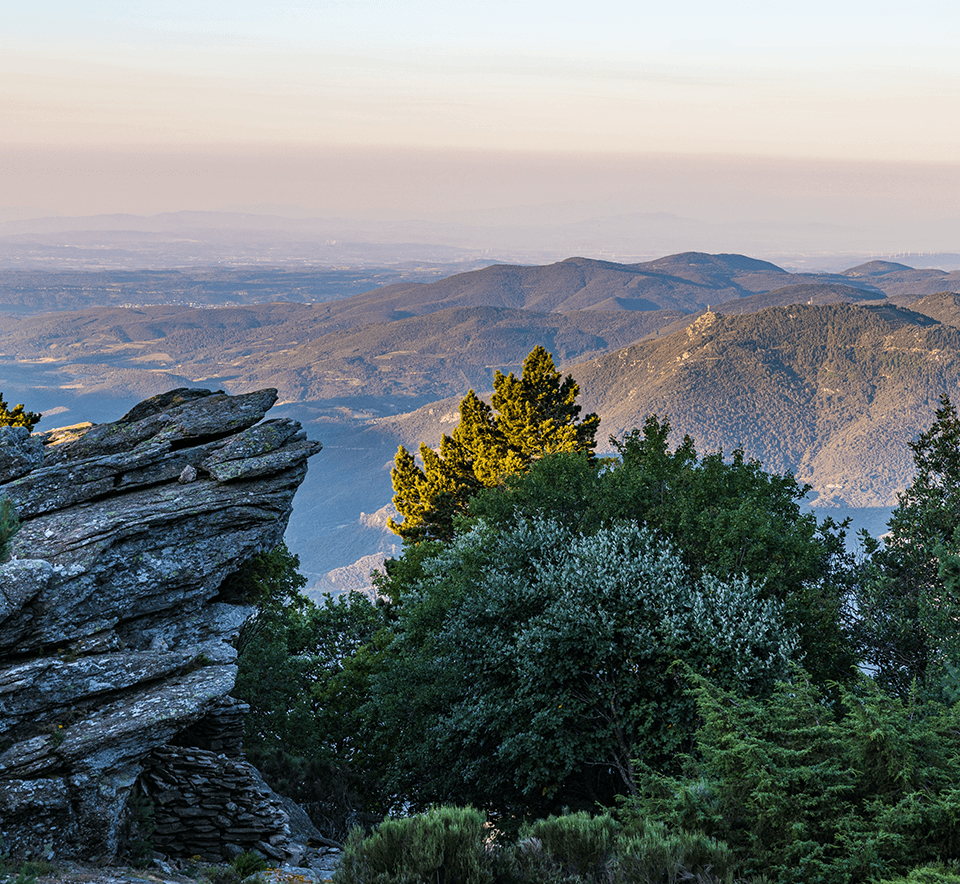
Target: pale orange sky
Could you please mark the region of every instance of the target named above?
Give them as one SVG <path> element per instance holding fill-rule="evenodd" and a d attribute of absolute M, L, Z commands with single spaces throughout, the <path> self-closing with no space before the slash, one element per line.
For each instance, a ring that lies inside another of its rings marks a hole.
<path fill-rule="evenodd" d="M 953 43 L 960 32 L 960 7 L 938 3 L 889 4 L 815 0 L 786 10 L 747 0 L 626 5 L 606 0 L 588 4 L 523 0 L 370 2 L 366 0 L 190 3 L 96 0 L 83 4 L 42 1 L 0 14 L 0 208 L 28 207 L 74 214 L 212 209 L 239 204 L 294 204 L 325 213 L 426 212 L 548 202 L 563 199 L 625 200 L 638 209 L 718 218 L 730 214 L 813 220 L 819 203 L 829 219 L 898 211 L 908 217 L 955 217 L 960 187 L 960 62 Z"/>

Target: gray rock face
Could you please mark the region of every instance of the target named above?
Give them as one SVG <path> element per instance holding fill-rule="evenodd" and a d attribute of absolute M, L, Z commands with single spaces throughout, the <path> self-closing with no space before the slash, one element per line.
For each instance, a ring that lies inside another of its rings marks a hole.
<path fill-rule="evenodd" d="M 196 779 L 198 758 L 234 791 L 217 809 L 217 839 L 205 831 L 204 854 L 216 843 L 264 844 L 282 854 L 286 829 L 277 808 L 255 789 L 248 801 L 235 800 L 249 779 L 237 760 L 241 714 L 229 696 L 236 674 L 233 640 L 254 609 L 241 601 L 217 596 L 224 579 L 251 557 L 280 543 L 308 458 L 321 449 L 292 420 L 262 420 L 277 398 L 274 389 L 236 396 L 202 390 L 176 390 L 143 402 L 115 423 L 83 426 L 42 434 L 0 433 L 0 496 L 10 496 L 23 523 L 13 542 L 11 560 L 0 566 L 0 836 L 13 857 L 51 847 L 61 858 L 110 859 L 122 848 L 134 803 L 162 778 L 168 793 L 191 794 L 177 784 L 178 770 Z M 181 841 L 189 854 L 191 827 L 182 827 Z M 162 762 L 180 758 L 165 775 Z M 234 821 L 229 808 L 244 808 Z M 244 836 L 231 839 L 232 826 Z"/>
<path fill-rule="evenodd" d="M 33 437 L 27 428 L 21 427 L 0 426 L 0 482 L 6 482 L 24 475 L 42 462 L 43 456 L 43 445 L 39 438 Z"/>

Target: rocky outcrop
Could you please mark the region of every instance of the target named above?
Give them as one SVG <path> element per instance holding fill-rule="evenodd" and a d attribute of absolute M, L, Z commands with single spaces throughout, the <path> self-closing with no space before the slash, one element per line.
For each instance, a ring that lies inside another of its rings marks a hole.
<path fill-rule="evenodd" d="M 43 444 L 38 438 L 34 437 L 26 427 L 0 426 L 0 482 L 6 482 L 24 475 L 41 464 L 43 459 Z"/>
<path fill-rule="evenodd" d="M 224 580 L 252 556 L 281 542 L 295 492 L 319 443 L 308 441 L 296 421 L 263 419 L 277 398 L 274 389 L 237 396 L 185 388 L 148 399 L 115 423 L 83 426 L 28 437 L 19 432 L 0 437 L 0 494 L 13 500 L 23 525 L 13 541 L 11 561 L 0 566 L 0 826 L 4 848 L 16 856 L 44 850 L 72 858 L 112 858 L 121 848 L 135 786 L 147 769 L 155 784 L 165 758 L 202 759 L 235 757 L 240 731 L 238 711 L 228 696 L 234 684 L 236 652 L 231 643 L 254 608 L 220 592 Z M 238 824 L 265 819 L 262 842 L 276 849 L 284 834 L 271 810 L 257 816 L 248 800 Z M 244 781 L 233 760 L 222 765 L 237 784 Z M 218 832 L 230 830 L 230 810 L 221 813 Z M 179 788 L 166 780 L 167 793 Z"/>

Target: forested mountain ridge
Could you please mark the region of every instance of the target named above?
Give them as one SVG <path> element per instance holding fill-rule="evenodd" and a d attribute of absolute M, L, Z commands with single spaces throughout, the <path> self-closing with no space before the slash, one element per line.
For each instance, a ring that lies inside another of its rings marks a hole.
<path fill-rule="evenodd" d="M 9 319 L 0 328 L 0 353 L 6 354 L 8 378 L 21 365 L 41 385 L 93 384 L 93 376 L 140 375 L 142 383 L 151 385 L 166 377 L 173 386 L 182 385 L 185 378 L 223 383 L 236 388 L 277 387 L 284 402 L 321 401 L 366 408 L 377 414 L 409 410 L 423 403 L 465 392 L 469 387 L 490 388 L 495 369 L 516 366 L 535 345 L 544 345 L 564 361 L 575 361 L 609 352 L 685 318 L 680 312 L 610 313 L 591 311 L 547 314 L 493 307 L 453 307 L 427 315 L 329 332 L 313 305 L 273 304 L 204 310 L 184 307 L 109 308 Z"/>
<path fill-rule="evenodd" d="M 934 268 L 916 269 L 896 262 L 872 261 L 843 271 L 840 275 L 849 279 L 868 283 L 880 289 L 889 297 L 901 295 L 925 295 L 960 287 L 960 271 L 949 272 Z"/>
<path fill-rule="evenodd" d="M 547 265 L 497 264 L 457 273 L 463 265 L 432 263 L 378 268 L 251 269 L 205 268 L 130 271 L 0 270 L 0 314 L 23 315 L 97 307 L 254 305 L 276 300 L 321 305 L 314 318 L 326 324 L 328 331 L 429 313 L 457 306 L 491 306 L 540 312 L 677 310 L 688 313 L 791 286 L 844 286 L 867 297 L 922 295 L 960 288 L 960 272 L 913 268 L 892 262 L 874 261 L 837 273 L 790 272 L 771 263 L 740 255 L 687 252 L 634 264 L 575 257 Z"/>
<path fill-rule="evenodd" d="M 884 297 L 884 290 L 870 281 L 830 274 L 793 274 L 768 262 L 737 255 L 709 255 L 692 251 L 638 264 L 624 264 L 577 257 L 546 266 L 497 265 L 457 275 L 426 285 L 394 285 L 353 297 L 330 309 L 341 322 L 362 316 L 369 321 L 382 321 L 440 310 L 453 304 L 476 306 L 481 304 L 550 313 L 587 310 L 628 311 L 677 310 L 688 314 L 718 304 L 796 284 L 840 284 L 868 293 L 873 297 Z"/>
<path fill-rule="evenodd" d="M 490 390 L 495 370 L 515 371 L 534 346 L 545 346 L 565 373 L 571 371 L 582 386 L 585 406 L 603 417 L 598 440 L 641 423 L 650 411 L 669 418 L 678 431 L 692 433 L 701 451 L 741 446 L 772 469 L 792 468 L 815 486 L 821 503 L 833 501 L 853 506 L 889 506 L 911 472 L 906 443 L 931 421 L 939 394 L 957 390 L 955 325 L 960 325 L 960 296 L 947 292 L 879 298 L 886 279 L 914 272 L 897 265 L 871 263 L 843 274 L 790 274 L 768 263 L 740 256 L 688 254 L 630 266 L 578 258 L 541 268 L 499 267 L 415 288 L 423 297 L 398 320 L 371 322 L 371 316 L 395 313 L 390 289 L 364 294 L 329 303 L 241 304 L 209 310 L 179 305 L 104 307 L 79 311 L 0 317 L 1 393 L 46 415 L 39 429 L 85 420 L 110 421 L 145 396 L 184 386 L 216 386 L 235 392 L 276 386 L 285 413 L 309 425 L 326 449 L 299 496 L 288 536 L 311 577 L 348 565 L 397 540 L 381 531 L 390 494 L 389 468 L 398 444 L 434 443 L 456 418 L 456 402 L 469 389 Z M 676 283 L 681 278 L 713 311 L 714 344 L 690 345 L 705 335 L 703 312 L 596 308 L 554 313 L 491 305 L 503 292 L 481 293 L 482 278 L 527 280 L 527 294 L 546 310 L 550 283 L 556 296 L 574 297 L 556 281 L 578 285 L 599 304 L 603 277 Z M 628 346 L 661 368 L 638 376 L 618 373 L 634 359 L 618 352 Z M 919 358 L 913 346 L 887 344 L 917 333 L 923 353 L 941 350 L 939 358 Z M 815 367 L 830 355 L 832 370 L 844 369 L 844 386 Z M 830 341 L 814 345 L 821 324 L 832 329 Z M 721 291 L 733 292 L 732 279 L 739 286 L 732 301 L 718 302 Z M 898 372 L 889 366 L 894 351 L 901 353 Z M 860 343 L 839 345 L 856 334 Z M 951 276 L 934 270 L 932 280 Z"/>
<path fill-rule="evenodd" d="M 454 306 L 488 306 L 548 312 L 676 309 L 688 312 L 792 285 L 843 285 L 876 297 L 928 293 L 960 288 L 960 272 L 913 268 L 889 262 L 872 262 L 838 273 L 792 273 L 771 263 L 739 255 L 688 252 L 634 264 L 575 257 L 547 265 L 498 264 L 457 273 L 463 265 L 437 263 L 383 268 L 255 269 L 208 268 L 129 271 L 0 270 L 0 311 L 15 315 L 103 307 L 159 305 L 204 306 L 255 304 L 276 300 L 329 305 L 321 315 L 331 329 L 420 315 Z"/>
<path fill-rule="evenodd" d="M 742 448 L 773 471 L 790 470 L 815 486 L 823 502 L 835 497 L 852 506 L 891 506 L 895 492 L 908 482 L 912 464 L 906 444 L 927 425 L 942 392 L 954 394 L 960 383 L 960 332 L 923 314 L 891 306 L 838 305 L 777 307 L 741 317 L 707 313 L 685 330 L 661 339 L 646 341 L 571 368 L 582 387 L 584 407 L 602 414 L 606 433 L 618 434 L 639 424 L 646 413 L 667 417 L 677 434 L 691 433 L 702 450 Z"/>

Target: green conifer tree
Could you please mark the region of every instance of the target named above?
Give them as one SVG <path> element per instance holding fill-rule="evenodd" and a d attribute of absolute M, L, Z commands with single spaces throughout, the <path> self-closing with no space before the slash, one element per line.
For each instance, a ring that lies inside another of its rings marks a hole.
<path fill-rule="evenodd" d="M 492 404 L 497 413 L 497 423 L 510 447 L 524 466 L 545 454 L 558 452 L 593 451 L 600 418 L 595 414 L 588 415 L 579 425 L 576 420 L 582 408 L 575 403 L 580 388 L 570 375 L 563 379 L 555 367 L 551 355 L 539 345 L 525 359 L 521 378 L 496 372 Z"/>
<path fill-rule="evenodd" d="M 4 399 L 2 394 L 0 394 L 0 426 L 4 426 L 25 427 L 31 429 L 41 420 L 41 414 L 27 411 L 26 412 L 24 404 L 17 404 L 11 410 Z"/>
<path fill-rule="evenodd" d="M 960 416 L 948 397 L 943 395 L 933 426 L 910 444 L 917 472 L 912 483 L 898 498 L 898 505 L 891 515 L 883 547 L 873 549 L 873 572 L 858 597 L 866 660 L 877 669 L 879 683 L 906 697 L 915 679 L 931 688 L 951 669 L 960 673 L 960 646 L 956 626 L 960 611 L 960 502 Z"/>
<path fill-rule="evenodd" d="M 525 471 L 530 464 L 544 455 L 556 452 L 583 452 L 593 455 L 600 418 L 593 413 L 578 421 L 581 407 L 575 403 L 580 389 L 571 376 L 563 378 L 545 347 L 537 346 L 525 359 L 521 375 L 495 373 L 492 409 L 471 390 L 460 403 L 460 421 L 451 436 L 443 435 L 438 451 L 420 444 L 421 467 L 404 445 L 399 447 L 392 472 L 395 507 L 404 518 L 402 523 L 390 521 L 390 527 L 408 542 L 416 543 L 426 539 L 449 539 L 453 534 L 453 517 L 466 512 L 468 500 L 483 487 L 495 487 L 513 473 Z"/>

